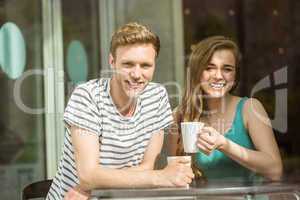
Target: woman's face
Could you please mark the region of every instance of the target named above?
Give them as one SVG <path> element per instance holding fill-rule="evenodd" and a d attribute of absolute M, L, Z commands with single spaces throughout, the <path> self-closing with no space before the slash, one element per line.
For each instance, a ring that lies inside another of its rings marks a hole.
<path fill-rule="evenodd" d="M 217 97 L 222 97 L 229 92 L 232 88 L 234 84 L 236 72 L 236 60 L 231 50 L 226 49 L 222 49 L 214 52 L 208 64 L 201 74 L 200 81 L 201 89 L 203 90 L 204 94 L 210 97 L 219 98 Z"/>

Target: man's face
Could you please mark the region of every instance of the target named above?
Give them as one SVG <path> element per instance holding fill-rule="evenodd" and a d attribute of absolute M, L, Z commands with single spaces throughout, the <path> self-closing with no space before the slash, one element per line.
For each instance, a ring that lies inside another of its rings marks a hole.
<path fill-rule="evenodd" d="M 117 71 L 115 73 L 113 76 L 113 80 L 117 81 L 119 87 L 120 85 L 120 89 L 129 99 L 136 98 L 144 89 L 150 80 L 151 81 L 154 73 L 155 67 L 155 61 L 156 53 L 152 44 L 135 44 L 133 45 L 121 46 L 117 48 L 115 58 L 110 54 L 110 63 L 113 69 Z"/>

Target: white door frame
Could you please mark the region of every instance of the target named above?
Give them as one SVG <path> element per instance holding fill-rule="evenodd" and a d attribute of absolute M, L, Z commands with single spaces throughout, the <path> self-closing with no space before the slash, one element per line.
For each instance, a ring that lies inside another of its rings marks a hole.
<path fill-rule="evenodd" d="M 58 160 L 60 157 L 64 134 L 63 114 L 64 108 L 64 80 L 63 57 L 63 48 L 62 29 L 61 4 L 60 0 L 42 0 L 42 12 L 43 20 L 42 18 L 43 32 L 43 55 L 44 69 L 45 113 L 45 132 L 46 154 L 46 174 L 47 178 L 53 178 L 56 172 L 58 164 Z"/>

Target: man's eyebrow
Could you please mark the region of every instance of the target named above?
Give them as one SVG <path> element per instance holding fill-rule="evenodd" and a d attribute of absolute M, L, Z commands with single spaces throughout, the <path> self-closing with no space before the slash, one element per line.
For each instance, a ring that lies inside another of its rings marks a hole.
<path fill-rule="evenodd" d="M 144 65 L 153 65 L 154 63 L 155 62 L 148 61 L 144 61 L 139 64 Z M 129 60 L 122 60 L 121 63 L 126 64 L 133 64 L 136 62 Z"/>
<path fill-rule="evenodd" d="M 134 62 L 130 60 L 123 60 L 122 59 L 121 64 L 131 65 L 134 65 Z"/>
<path fill-rule="evenodd" d="M 144 65 L 146 64 L 147 65 L 153 65 L 155 63 L 148 61 L 150 62 L 146 61 L 144 62 L 140 63 Z"/>
<path fill-rule="evenodd" d="M 125 63 L 126 65 L 126 63 L 130 64 L 134 62 L 129 60 L 128 60 L 125 60 L 121 61 L 121 63 Z"/>

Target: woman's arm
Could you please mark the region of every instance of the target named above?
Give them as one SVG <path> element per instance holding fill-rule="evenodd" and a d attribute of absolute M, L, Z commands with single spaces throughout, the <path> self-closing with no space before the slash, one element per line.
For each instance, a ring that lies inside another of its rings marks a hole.
<path fill-rule="evenodd" d="M 251 98 L 246 101 L 243 110 L 244 123 L 247 129 L 252 140 L 256 150 L 252 150 L 241 146 L 233 141 L 227 139 L 222 135 L 217 132 L 217 131 L 210 127 L 204 129 L 207 134 L 200 134 L 198 142 L 198 147 L 206 153 L 208 154 L 212 151 L 217 148 L 231 158 L 245 167 L 257 173 L 258 173 L 271 180 L 279 180 L 282 174 L 282 163 L 278 147 L 272 129 L 271 124 L 266 112 L 261 104 L 258 100 Z"/>
<path fill-rule="evenodd" d="M 245 103 L 243 111 L 244 123 L 248 131 L 256 150 L 253 155 L 253 157 L 249 157 L 249 159 L 253 160 L 252 163 L 249 163 L 249 168 L 259 173 L 272 180 L 280 180 L 282 173 L 282 163 L 280 154 L 276 140 L 274 134 L 270 120 L 262 104 L 256 99 L 250 97 Z"/>
<path fill-rule="evenodd" d="M 161 149 L 162 141 L 163 137 L 162 132 L 154 134 L 152 138 L 144 156 L 144 159 L 139 170 L 121 169 L 117 169 L 105 168 L 99 164 L 99 159 L 100 157 L 98 136 L 90 133 L 86 130 L 73 126 L 71 129 L 71 134 L 75 157 L 76 167 L 80 183 L 80 187 L 84 190 L 90 190 L 94 188 L 109 188 L 116 187 L 120 188 L 129 187 L 144 187 L 167 186 L 184 186 L 192 181 L 193 175 L 192 170 L 184 165 L 186 161 L 183 160 L 173 163 L 162 170 L 153 170 L 154 163 L 157 156 Z"/>

